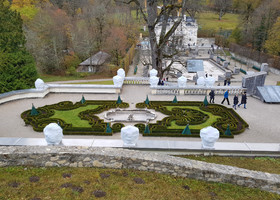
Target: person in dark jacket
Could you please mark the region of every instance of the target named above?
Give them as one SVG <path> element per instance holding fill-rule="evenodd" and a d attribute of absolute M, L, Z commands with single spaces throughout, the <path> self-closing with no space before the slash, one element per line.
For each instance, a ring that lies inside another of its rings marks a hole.
<path fill-rule="evenodd" d="M 236 111 L 236 107 L 239 101 L 238 99 L 238 95 L 236 94 L 233 99 L 233 107 Z"/>
<path fill-rule="evenodd" d="M 224 92 L 224 98 L 222 102 L 220 103 L 223 104 L 226 99 L 228 103 L 228 105 L 230 105 L 228 97 L 229 93 L 229 90 L 226 90 L 225 94 Z"/>
<path fill-rule="evenodd" d="M 241 103 L 237 106 L 240 107 L 240 105 L 244 104 L 244 109 L 246 109 L 247 98 L 246 93 L 245 91 L 242 95 L 241 99 Z"/>
<path fill-rule="evenodd" d="M 211 90 L 209 94 L 210 98 L 210 102 L 209 100 L 210 103 L 214 103 L 214 100 L 215 94 L 214 90 Z"/>

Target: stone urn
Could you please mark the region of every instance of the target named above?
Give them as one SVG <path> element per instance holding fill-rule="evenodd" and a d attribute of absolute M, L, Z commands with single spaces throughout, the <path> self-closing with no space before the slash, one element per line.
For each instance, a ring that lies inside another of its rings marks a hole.
<path fill-rule="evenodd" d="M 158 85 L 159 79 L 159 78 L 155 76 L 151 76 L 153 77 L 150 77 L 150 86 L 152 87 L 156 87 Z"/>
<path fill-rule="evenodd" d="M 114 86 L 118 87 L 122 87 L 123 83 L 123 78 L 121 76 L 117 75 L 113 77 Z"/>
<path fill-rule="evenodd" d="M 130 126 L 128 126 L 121 128 L 121 137 L 123 141 L 123 146 L 126 147 L 135 147 L 139 137 L 139 129 L 137 127 L 129 125 Z"/>
<path fill-rule="evenodd" d="M 183 76 L 180 76 L 182 77 L 178 78 L 178 87 L 182 87 L 180 88 L 186 87 L 187 83 L 187 78 Z"/>
<path fill-rule="evenodd" d="M 45 84 L 43 80 L 39 78 L 35 81 L 35 88 L 38 90 L 44 90 L 45 88 Z"/>
<path fill-rule="evenodd" d="M 63 136 L 63 131 L 61 127 L 56 123 L 50 123 L 50 124 L 46 126 L 43 130 L 45 137 L 45 139 L 48 145 L 57 145 L 61 143 Z"/>
<path fill-rule="evenodd" d="M 209 126 L 200 130 L 200 135 L 202 142 L 202 148 L 205 149 L 215 149 L 214 146 L 215 142 L 217 141 L 219 137 L 219 133 L 218 129 L 211 127 L 213 126 Z"/>
<path fill-rule="evenodd" d="M 123 68 L 121 68 L 117 70 L 117 75 L 123 78 L 124 80 L 125 76 L 125 72 Z"/>
<path fill-rule="evenodd" d="M 151 70 L 150 71 L 150 77 L 155 76 L 157 76 L 158 72 L 157 70 L 153 69 Z"/>

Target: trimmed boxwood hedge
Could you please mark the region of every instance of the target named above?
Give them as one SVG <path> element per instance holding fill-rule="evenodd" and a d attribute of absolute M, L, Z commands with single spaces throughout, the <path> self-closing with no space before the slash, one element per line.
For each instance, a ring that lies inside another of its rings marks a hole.
<path fill-rule="evenodd" d="M 148 105 L 145 102 L 136 104 L 136 108 L 144 108 L 153 109 L 168 116 L 154 123 L 149 124 L 150 133 L 146 134 L 144 132 L 145 128 L 145 124 L 142 123 L 134 124 L 144 136 L 157 136 L 180 137 L 199 137 L 200 129 L 191 129 L 191 135 L 183 134 L 181 133 L 187 124 L 192 125 L 198 125 L 206 122 L 210 117 L 202 111 L 208 112 L 220 117 L 211 125 L 220 131 L 220 137 L 229 138 L 233 138 L 234 135 L 242 133 L 249 125 L 232 109 L 221 105 L 213 104 L 209 104 L 206 108 L 203 104 L 203 102 L 193 101 L 185 101 L 174 103 L 166 101 L 150 101 Z M 35 131 L 42 132 L 45 126 L 51 123 L 58 123 L 63 129 L 63 133 L 66 135 L 112 135 L 112 134 L 120 131 L 124 124 L 118 123 L 110 124 L 113 133 L 106 133 L 106 128 L 107 124 L 104 120 L 95 115 L 110 109 L 119 107 L 122 108 L 127 108 L 129 107 L 128 103 L 124 103 L 118 104 L 114 101 L 96 101 L 88 100 L 83 104 L 79 102 L 75 103 L 68 101 L 60 102 L 56 104 L 48 105 L 38 108 L 37 110 L 39 114 L 35 116 L 31 116 L 31 110 L 24 111 L 21 115 L 26 125 L 31 125 Z M 89 105 L 98 105 L 98 107 L 94 109 L 90 109 L 82 111 L 78 114 L 81 120 L 87 120 L 92 127 L 72 127 L 72 124 L 68 124 L 61 119 L 55 118 L 50 118 L 55 114 L 55 110 L 63 111 L 76 109 L 76 108 L 88 106 Z M 228 136 L 224 134 L 229 124 L 232 135 Z M 174 129 L 170 128 L 172 122 L 179 126 L 183 127 Z M 185 107 L 187 106 L 193 106 L 198 107 L 201 111 L 200 111 Z M 169 111 L 166 106 L 172 106 L 173 108 Z"/>
<path fill-rule="evenodd" d="M 107 123 L 103 122 L 105 121 L 101 119 L 95 115 L 97 114 L 110 109 L 119 107 L 120 108 L 125 108 L 129 107 L 129 104 L 124 102 L 117 105 L 115 101 L 98 101 L 88 100 L 84 103 L 77 102 L 74 104 L 70 101 L 66 101 L 60 102 L 56 104 L 48 105 L 38 108 L 37 109 L 39 114 L 35 116 L 31 116 L 31 110 L 28 110 L 22 113 L 21 116 L 24 121 L 26 125 L 31 125 L 36 132 L 42 132 L 46 125 L 50 123 L 58 123 L 63 129 L 63 134 L 66 135 L 106 135 L 110 136 L 113 134 L 111 133 L 106 133 L 106 127 Z M 98 105 L 98 107 L 94 109 L 90 109 L 79 113 L 79 117 L 83 120 L 87 120 L 92 127 L 72 127 L 72 124 L 68 124 L 61 119 L 55 118 L 49 118 L 55 114 L 55 110 L 64 111 L 76 109 L 76 108 L 88 106 L 89 105 Z M 119 132 L 124 125 L 120 123 L 117 123 L 112 126 L 112 132 L 114 133 Z"/>
<path fill-rule="evenodd" d="M 199 137 L 200 129 L 191 129 L 191 135 L 181 134 L 184 128 L 180 129 L 170 129 L 171 122 L 175 120 L 175 124 L 180 126 L 193 125 L 204 123 L 209 117 L 208 115 L 202 112 L 196 110 L 185 108 L 187 106 L 194 106 L 199 107 L 200 110 L 211 113 L 217 116 L 221 116 L 211 125 L 218 129 L 220 133 L 220 137 L 229 138 L 233 138 L 237 134 L 243 133 L 248 126 L 249 126 L 232 108 L 228 108 L 224 106 L 215 104 L 209 104 L 206 108 L 203 104 L 203 102 L 191 101 L 184 101 L 176 103 L 177 104 L 167 101 L 151 101 L 148 105 L 144 103 L 137 103 L 136 106 L 138 108 L 144 108 L 153 109 L 164 114 L 169 116 L 161 120 L 154 123 L 149 124 L 151 133 L 145 135 L 144 132 L 145 124 L 137 124 L 137 127 L 142 127 L 138 130 L 145 136 L 157 136 L 180 137 Z M 228 125 L 229 125 L 232 135 L 228 136 L 224 134 L 226 130 Z M 171 111 L 167 109 L 167 106 L 177 107 L 179 108 L 173 108 Z"/>

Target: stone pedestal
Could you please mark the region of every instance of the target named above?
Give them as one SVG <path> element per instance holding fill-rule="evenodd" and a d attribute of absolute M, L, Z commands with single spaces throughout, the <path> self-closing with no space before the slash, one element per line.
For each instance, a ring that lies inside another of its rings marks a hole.
<path fill-rule="evenodd" d="M 223 67 L 226 68 L 227 68 L 229 64 L 230 63 L 226 61 L 223 63 Z"/>
<path fill-rule="evenodd" d="M 202 140 L 202 148 L 205 149 L 215 149 L 214 147 L 215 143 L 218 139 L 219 137 L 219 133 L 218 129 L 211 127 L 213 126 L 209 126 L 200 130 L 200 136 Z"/>
<path fill-rule="evenodd" d="M 62 129 L 58 124 L 54 123 L 50 123 L 50 124 L 46 126 L 43 130 L 45 137 L 45 139 L 49 146 L 50 145 L 57 145 L 61 143 L 63 136 L 63 131 Z"/>
<path fill-rule="evenodd" d="M 269 68 L 268 64 L 266 63 L 262 63 L 261 67 L 261 71 L 264 72 L 268 72 Z"/>
<path fill-rule="evenodd" d="M 121 137 L 123 141 L 123 146 L 126 147 L 135 147 L 139 137 L 139 129 L 137 127 L 129 125 L 130 126 L 128 126 L 121 128 Z"/>
<path fill-rule="evenodd" d="M 240 68 L 238 67 L 234 67 L 233 72 L 235 74 L 239 74 L 240 72 Z"/>
<path fill-rule="evenodd" d="M 231 78 L 232 73 L 231 70 L 225 70 L 225 77 L 227 78 Z"/>
<path fill-rule="evenodd" d="M 220 57 L 217 57 L 217 61 L 216 61 L 219 65 L 221 61 Z"/>

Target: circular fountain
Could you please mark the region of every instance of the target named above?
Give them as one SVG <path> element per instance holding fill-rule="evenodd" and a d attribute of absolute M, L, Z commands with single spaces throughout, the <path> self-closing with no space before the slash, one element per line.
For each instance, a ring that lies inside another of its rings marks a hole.
<path fill-rule="evenodd" d="M 119 108 L 105 113 L 105 118 L 106 119 L 112 122 L 150 122 L 148 121 L 153 120 L 156 118 L 156 114 L 146 109 L 119 109 Z"/>

